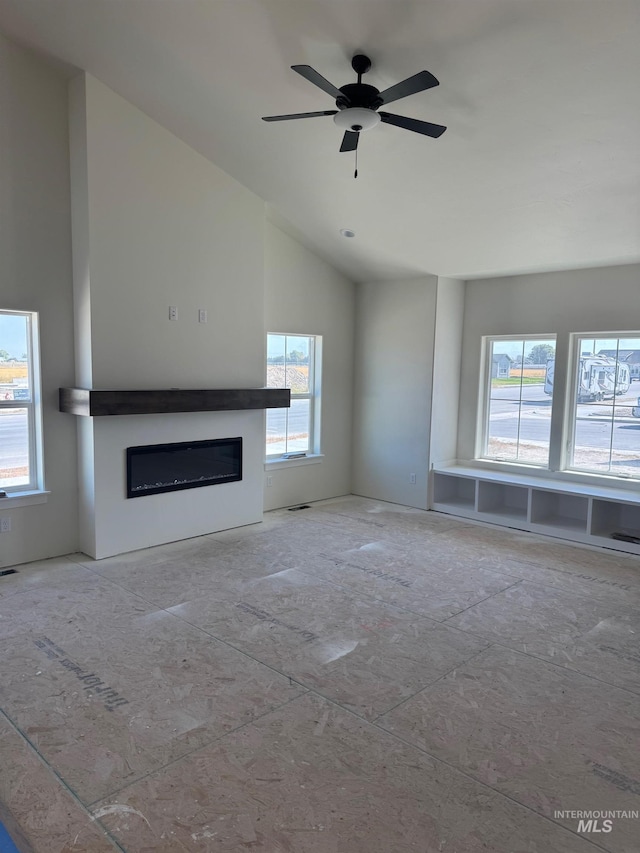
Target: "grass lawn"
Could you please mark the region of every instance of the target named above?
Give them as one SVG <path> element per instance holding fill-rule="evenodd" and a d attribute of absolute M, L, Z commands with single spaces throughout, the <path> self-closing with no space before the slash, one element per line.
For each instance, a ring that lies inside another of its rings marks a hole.
<path fill-rule="evenodd" d="M 514 377 L 506 379 L 492 379 L 492 387 L 498 387 L 518 385 L 521 383 L 524 385 L 533 384 L 544 384 L 544 377 L 533 377 L 523 376 L 522 379 L 519 377 Z"/>

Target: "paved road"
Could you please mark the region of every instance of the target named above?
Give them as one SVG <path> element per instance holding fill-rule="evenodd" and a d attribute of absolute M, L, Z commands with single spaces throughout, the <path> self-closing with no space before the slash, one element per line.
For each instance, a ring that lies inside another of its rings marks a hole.
<path fill-rule="evenodd" d="M 521 418 L 518 425 L 518 415 L 520 394 L 518 386 L 493 389 L 491 406 L 490 435 L 496 438 L 516 439 L 519 427 L 520 440 L 547 442 L 549 438 L 551 403 L 550 398 L 544 393 L 543 385 L 523 385 Z M 0 466 L 18 467 L 26 464 L 28 453 L 26 437 L 26 413 L 8 410 L 0 412 Z M 598 415 L 610 415 L 612 401 L 600 403 L 580 404 L 578 408 L 577 445 L 598 448 L 608 448 L 612 438 L 610 423 L 604 420 L 598 420 Z M 640 421 L 615 424 L 613 431 L 613 449 L 629 452 L 634 456 L 640 455 Z M 308 402 L 295 400 L 289 412 L 289 435 L 305 433 L 307 424 Z M 283 410 L 267 410 L 267 435 L 273 438 L 283 435 L 285 416 Z M 633 383 L 623 405 L 635 405 L 640 388 L 640 383 Z M 290 451 L 306 447 L 305 438 L 290 442 Z M 276 449 L 276 445 L 271 443 L 271 449 Z"/>
<path fill-rule="evenodd" d="M 518 424 L 518 414 L 520 407 L 520 389 L 515 385 L 492 390 L 490 433 L 491 437 L 517 439 L 519 429 L 520 439 L 525 441 L 548 442 L 550 433 L 551 399 L 544 392 L 544 385 L 523 385 L 522 398 L 522 413 Z M 611 415 L 612 401 L 602 403 L 580 404 L 578 414 L 577 444 L 589 447 L 608 449 L 611 438 L 611 423 L 600 419 L 596 416 Z M 640 453 L 640 421 L 636 423 L 622 423 L 614 425 L 613 436 L 613 449 L 628 451 L 634 455 Z M 303 432 L 306 426 L 306 412 L 294 404 L 289 412 L 289 433 Z M 284 428 L 284 413 L 279 409 L 268 413 L 268 436 L 275 437 L 282 435 Z M 635 405 L 640 386 L 637 382 L 630 387 L 630 393 L 624 400 L 624 406 Z"/>
<path fill-rule="evenodd" d="M 290 438 L 287 448 L 288 452 L 304 451 L 308 450 L 308 440 L 305 436 L 308 429 L 309 401 L 293 401 L 288 412 L 288 430 L 289 436 L 301 436 L 297 438 Z M 278 453 L 285 452 L 284 441 L 277 440 L 283 436 L 285 430 L 286 410 L 276 409 L 267 411 L 267 453 Z"/>
<path fill-rule="evenodd" d="M 26 426 L 27 420 L 25 410 L 17 413 L 11 410 L 0 411 L 0 466 L 17 467 L 26 465 L 28 458 L 28 447 L 26 435 Z"/>
<path fill-rule="evenodd" d="M 13 410 L 0 411 L 0 470 L 4 467 L 18 467 L 26 465 L 28 460 L 28 445 L 26 435 L 26 427 L 27 419 L 24 411 L 17 413 Z M 304 401 L 295 401 L 289 411 L 289 435 L 296 435 L 304 434 L 307 428 L 308 420 L 308 403 Z M 277 410 L 268 410 L 268 435 L 274 437 L 281 436 L 284 429 L 285 419 L 284 412 Z M 306 449 L 306 439 L 299 438 L 289 442 L 289 451 L 294 451 L 298 449 Z M 283 451 L 284 447 L 278 448 L 272 447 Z"/>
<path fill-rule="evenodd" d="M 523 385 L 522 392 L 522 413 L 518 424 L 520 392 L 517 386 L 493 389 L 491 396 L 491 413 L 489 433 L 491 437 L 515 439 L 519 432 L 520 440 L 549 441 L 551 408 L 551 399 L 544 392 L 544 385 Z M 613 400 L 606 400 L 601 403 L 586 403 L 578 405 L 576 444 L 587 447 L 608 449 L 611 441 L 614 449 L 628 452 L 636 456 L 640 453 L 640 421 L 614 423 L 612 439 L 611 422 L 600 418 L 610 418 L 613 405 Z M 636 404 L 640 385 L 633 382 L 625 398 L 616 398 L 616 406 L 622 405 L 626 408 Z"/>

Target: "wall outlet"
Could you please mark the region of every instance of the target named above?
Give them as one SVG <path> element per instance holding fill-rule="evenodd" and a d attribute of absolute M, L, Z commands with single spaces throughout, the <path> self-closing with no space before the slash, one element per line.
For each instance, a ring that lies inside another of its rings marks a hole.
<path fill-rule="evenodd" d="M 414 473 L 410 473 L 409 476 L 409 483 L 412 484 L 416 484 L 416 474 Z"/>
<path fill-rule="evenodd" d="M 270 475 L 269 474 L 266 478 L 266 486 L 268 487 L 272 487 L 272 476 Z"/>
<path fill-rule="evenodd" d="M 2 517 L 0 520 L 0 533 L 11 532 L 11 517 Z"/>
<path fill-rule="evenodd" d="M 169 306 L 168 313 L 168 317 L 170 321 L 177 321 L 178 317 L 178 310 L 176 306 Z"/>
<path fill-rule="evenodd" d="M 198 310 L 198 322 L 202 324 L 206 324 L 208 320 L 208 317 L 207 310 L 202 308 Z"/>

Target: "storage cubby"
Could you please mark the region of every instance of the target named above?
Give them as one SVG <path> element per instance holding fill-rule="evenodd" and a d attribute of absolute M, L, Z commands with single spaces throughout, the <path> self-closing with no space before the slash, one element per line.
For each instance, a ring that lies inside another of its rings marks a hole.
<path fill-rule="evenodd" d="M 586 496 L 533 489 L 531 499 L 531 522 L 534 524 L 586 533 L 588 521 L 589 500 Z"/>
<path fill-rule="evenodd" d="M 478 513 L 483 513 L 521 521 L 527 519 L 528 509 L 528 488 L 516 485 L 497 482 L 490 482 L 480 480 L 478 491 Z"/>
<path fill-rule="evenodd" d="M 626 535 L 640 540 L 640 505 L 623 503 L 606 500 L 594 499 L 593 502 L 591 532 L 593 536 L 607 538 L 610 542 L 619 541 L 611 538 L 614 533 Z M 631 543 L 638 547 L 639 543 Z"/>
<path fill-rule="evenodd" d="M 431 509 L 466 518 L 515 528 L 563 539 L 640 555 L 640 528 L 640 495 L 629 490 L 601 487 L 558 478 L 554 479 L 508 473 L 464 466 L 450 466 L 433 472 L 433 492 Z M 614 533 L 628 538 L 613 538 Z"/>
<path fill-rule="evenodd" d="M 439 473 L 434 473 L 434 504 L 456 508 L 475 509 L 476 480 L 470 478 L 453 476 Z"/>

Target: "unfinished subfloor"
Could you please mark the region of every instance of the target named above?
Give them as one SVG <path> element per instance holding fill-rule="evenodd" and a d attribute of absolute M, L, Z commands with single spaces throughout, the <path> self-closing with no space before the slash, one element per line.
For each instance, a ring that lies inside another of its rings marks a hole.
<path fill-rule="evenodd" d="M 630 853 L 640 851 L 640 820 L 628 815 L 581 825 L 571 812 L 640 810 L 640 560 L 617 552 L 591 550 L 356 497 L 344 497 L 300 510 L 270 512 L 261 524 L 95 562 L 81 554 L 25 566 L 0 581 L 0 817 L 22 850 L 40 853 L 121 851 L 151 853 L 264 851 L 268 853 L 585 853 L 601 850 Z"/>

